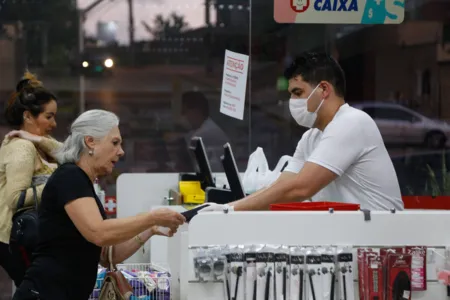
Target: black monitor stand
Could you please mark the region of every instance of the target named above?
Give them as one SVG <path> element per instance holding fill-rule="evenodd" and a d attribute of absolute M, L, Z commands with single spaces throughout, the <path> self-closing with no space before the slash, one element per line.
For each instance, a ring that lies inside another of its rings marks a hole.
<path fill-rule="evenodd" d="M 224 146 L 224 155 L 220 157 L 229 185 L 229 187 L 233 195 L 235 201 L 243 198 L 246 196 L 244 190 L 241 180 L 240 175 L 233 153 L 231 146 L 228 142 Z"/>
<path fill-rule="evenodd" d="M 205 202 L 211 202 L 219 204 L 227 204 L 232 202 L 236 200 L 231 190 L 227 189 L 208 187 L 205 192 L 206 193 L 205 198 Z"/>
<path fill-rule="evenodd" d="M 189 148 L 193 155 L 196 173 L 180 173 L 179 180 L 182 181 L 198 181 L 201 183 L 201 187 L 205 192 L 208 187 L 215 187 L 215 182 L 212 173 L 211 169 L 204 145 L 201 137 L 193 137 L 191 140 L 191 145 Z"/>

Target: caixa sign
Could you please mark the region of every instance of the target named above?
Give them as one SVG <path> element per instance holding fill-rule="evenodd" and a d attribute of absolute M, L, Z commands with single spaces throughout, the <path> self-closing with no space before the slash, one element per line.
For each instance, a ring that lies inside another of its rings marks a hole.
<path fill-rule="evenodd" d="M 404 10 L 405 0 L 287 0 L 274 0 L 274 19 L 279 23 L 299 23 L 322 24 L 399 24 L 403 22 L 405 13 Z"/>
<path fill-rule="evenodd" d="M 313 9 L 316 11 L 335 11 L 339 12 L 340 11 L 344 12 L 351 11 L 358 11 L 358 0 L 313 0 Z M 310 6 L 310 0 L 291 0 L 291 7 L 295 12 L 300 13 L 305 12 Z"/>

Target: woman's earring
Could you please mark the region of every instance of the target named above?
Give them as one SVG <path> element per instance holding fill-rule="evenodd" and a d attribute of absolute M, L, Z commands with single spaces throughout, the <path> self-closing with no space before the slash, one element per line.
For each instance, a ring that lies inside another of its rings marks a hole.
<path fill-rule="evenodd" d="M 88 151 L 90 152 L 88 152 L 90 156 L 93 156 L 94 152 L 92 149 L 90 150 Z"/>

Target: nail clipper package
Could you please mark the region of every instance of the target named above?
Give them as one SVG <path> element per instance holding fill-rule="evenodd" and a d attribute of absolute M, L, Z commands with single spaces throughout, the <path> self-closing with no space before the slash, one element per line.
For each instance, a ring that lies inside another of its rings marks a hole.
<path fill-rule="evenodd" d="M 388 254 L 387 259 L 387 296 L 386 300 L 411 300 L 411 270 L 412 256 L 409 254 Z"/>
<path fill-rule="evenodd" d="M 336 272 L 335 274 L 336 266 L 336 248 L 330 247 L 320 248 L 318 250 L 321 255 L 321 261 L 322 269 L 321 267 L 322 275 L 322 293 L 319 299 L 327 300 L 331 300 L 335 299 L 336 283 Z"/>
<path fill-rule="evenodd" d="M 368 252 L 373 252 L 372 248 L 358 248 L 357 251 L 357 255 L 358 275 L 359 300 L 366 300 L 365 295 L 366 295 L 365 286 L 364 273 L 365 267 L 366 267 L 364 263 L 365 261 L 365 254 Z"/>
<path fill-rule="evenodd" d="M 427 247 L 423 246 L 411 246 L 406 248 L 406 254 L 410 254 L 412 256 L 411 277 L 411 281 L 412 291 L 423 291 L 427 290 L 427 271 L 426 267 Z"/>
<path fill-rule="evenodd" d="M 244 271 L 244 246 L 241 245 L 233 247 L 230 247 L 230 251 L 227 258 L 229 262 L 230 269 L 229 276 L 230 280 L 229 284 L 231 299 L 240 300 L 244 300 L 244 280 L 245 276 Z"/>
<path fill-rule="evenodd" d="M 369 259 L 368 267 L 368 283 L 367 281 L 368 296 L 367 300 L 383 300 L 384 298 L 383 274 L 381 256 L 372 256 L 367 258 Z"/>
<path fill-rule="evenodd" d="M 244 249 L 245 271 L 245 300 L 252 300 L 256 299 L 257 276 L 256 271 L 256 246 L 249 246 Z"/>
<path fill-rule="evenodd" d="M 321 295 L 323 294 L 322 281 L 321 259 L 321 255 L 316 248 L 308 248 L 306 254 L 306 269 L 307 275 L 306 282 L 307 300 L 317 300 L 321 299 Z"/>
<path fill-rule="evenodd" d="M 202 248 L 198 248 L 194 253 L 194 259 L 193 257 L 195 275 L 198 280 L 206 282 L 214 280 L 213 275 L 213 268 L 212 259 L 210 255 L 210 250 L 206 247 Z"/>
<path fill-rule="evenodd" d="M 280 247 L 276 249 L 274 256 L 275 265 L 274 280 L 274 292 L 275 298 L 273 299 L 280 300 L 288 300 L 288 268 L 289 248 L 284 246 L 280 246 Z"/>
<path fill-rule="evenodd" d="M 306 249 L 299 247 L 291 247 L 290 250 L 290 260 L 289 258 L 290 275 L 289 277 L 290 281 L 289 285 L 290 291 L 290 300 L 305 300 L 305 261 Z"/>
<path fill-rule="evenodd" d="M 379 257 L 378 253 L 374 251 L 368 251 L 363 253 L 363 266 L 362 270 L 363 272 L 362 277 L 364 284 L 363 288 L 364 292 L 364 300 L 368 300 L 370 299 L 371 287 L 372 282 L 370 280 L 369 275 L 370 265 L 370 261 L 374 259 L 375 258 Z"/>
<path fill-rule="evenodd" d="M 259 246 L 256 250 L 256 258 L 257 286 L 256 290 L 257 300 L 274 300 L 274 273 L 275 269 L 273 248 L 268 247 L 264 246 Z"/>
<path fill-rule="evenodd" d="M 383 282 L 385 299 L 387 299 L 387 295 L 388 283 L 387 278 L 388 280 L 388 272 L 387 268 L 388 260 L 388 256 L 392 254 L 403 254 L 404 252 L 404 248 L 402 247 L 388 247 L 384 248 L 380 248 L 380 256 L 383 268 Z"/>
<path fill-rule="evenodd" d="M 337 265 L 338 273 L 339 291 L 339 295 L 338 300 L 355 300 L 354 283 L 354 274 L 352 266 L 353 264 L 353 257 L 352 248 L 354 247 L 348 246 L 343 247 L 337 247 Z"/>

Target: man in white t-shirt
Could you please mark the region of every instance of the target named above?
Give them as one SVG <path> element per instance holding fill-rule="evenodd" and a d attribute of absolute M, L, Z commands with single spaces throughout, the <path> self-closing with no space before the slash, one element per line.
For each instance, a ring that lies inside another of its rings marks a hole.
<path fill-rule="evenodd" d="M 403 209 L 404 207 L 395 170 L 376 124 L 369 115 L 346 104 L 344 100 L 345 88 L 345 76 L 343 70 L 333 58 L 326 54 L 306 53 L 296 59 L 286 71 L 284 76 L 289 80 L 290 104 L 290 113 L 299 125 L 311 128 L 302 136 L 292 159 L 283 173 L 274 184 L 243 199 L 230 204 L 233 210 L 264 210 L 269 208 L 270 204 L 308 200 L 359 203 L 363 209 L 378 210 Z"/>

